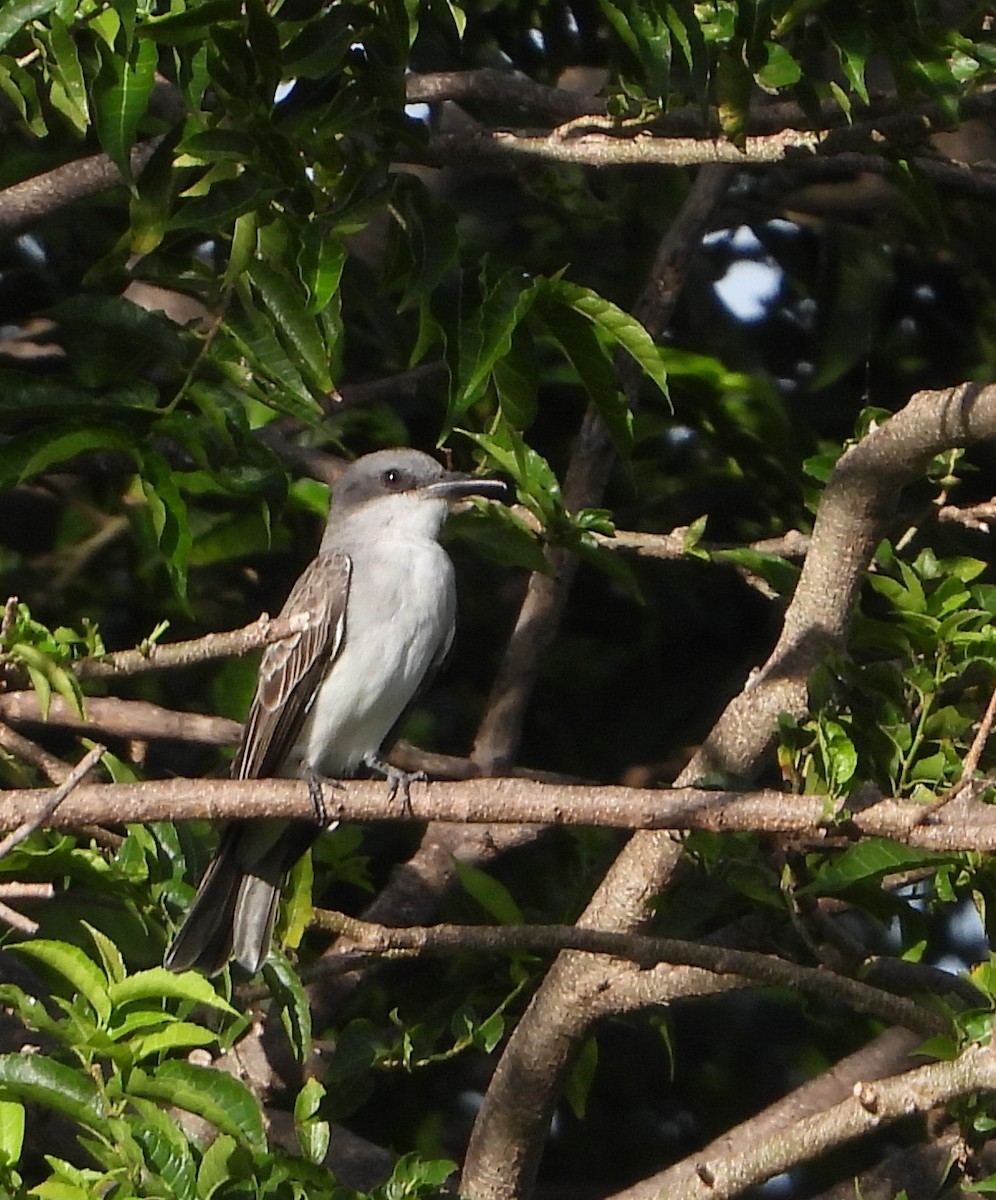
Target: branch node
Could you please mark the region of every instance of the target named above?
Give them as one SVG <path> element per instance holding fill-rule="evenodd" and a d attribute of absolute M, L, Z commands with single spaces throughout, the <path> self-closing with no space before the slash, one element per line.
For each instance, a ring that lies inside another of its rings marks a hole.
<path fill-rule="evenodd" d="M 853 1086 L 853 1094 L 863 1109 L 872 1115 L 876 1115 L 879 1110 L 879 1095 L 877 1090 L 869 1084 L 859 1081 Z"/>
<path fill-rule="evenodd" d="M 714 1188 L 716 1180 L 714 1172 L 705 1163 L 699 1163 L 695 1165 L 695 1172 L 704 1185 L 710 1189 Z"/>

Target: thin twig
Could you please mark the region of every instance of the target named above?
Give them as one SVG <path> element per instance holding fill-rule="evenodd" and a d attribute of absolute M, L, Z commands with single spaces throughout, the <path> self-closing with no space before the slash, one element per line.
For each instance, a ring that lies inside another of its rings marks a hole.
<path fill-rule="evenodd" d="M 38 922 L 22 914 L 0 901 L 0 920 L 21 932 L 29 936 L 37 933 L 39 926 Z"/>
<path fill-rule="evenodd" d="M 98 762 L 105 751 L 105 747 L 96 743 L 74 768 L 64 782 L 51 793 L 42 807 L 34 816 L 20 825 L 0 841 L 0 860 L 39 828 L 46 824 L 56 810 L 71 792 L 75 789 Z"/>
<path fill-rule="evenodd" d="M 976 771 L 992 730 L 993 721 L 996 717 L 996 685 L 994 687 L 986 709 L 972 743 L 963 761 L 961 774 L 957 782 L 944 794 L 925 807 L 919 817 L 918 824 L 925 824 L 943 807 L 963 792 L 974 790 L 976 785 L 985 781 L 976 780 Z"/>
<path fill-rule="evenodd" d="M 162 644 L 110 653 L 100 658 L 84 659 L 73 667 L 78 678 L 108 678 L 128 676 L 148 671 L 186 666 L 220 657 L 239 656 L 301 631 L 308 617 L 271 618 L 265 612 L 255 621 L 239 629 L 181 642 Z"/>
<path fill-rule="evenodd" d="M 0 747 L 38 769 L 55 785 L 61 785 L 70 775 L 72 770 L 71 766 L 0 721 Z M 6 700 L 9 696 L 0 696 L 0 702 Z M 10 693 L 11 697 L 21 693 Z M 6 715 L 1 708 L 0 714 Z"/>

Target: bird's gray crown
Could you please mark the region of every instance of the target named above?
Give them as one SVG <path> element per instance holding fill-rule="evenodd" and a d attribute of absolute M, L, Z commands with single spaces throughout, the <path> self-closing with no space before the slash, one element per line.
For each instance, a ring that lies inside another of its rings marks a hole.
<path fill-rule="evenodd" d="M 449 473 L 432 457 L 420 451 L 407 448 L 399 448 L 373 452 L 360 458 L 350 465 L 335 484 L 333 491 L 333 510 L 338 514 L 381 496 L 416 491 L 446 479 Z"/>

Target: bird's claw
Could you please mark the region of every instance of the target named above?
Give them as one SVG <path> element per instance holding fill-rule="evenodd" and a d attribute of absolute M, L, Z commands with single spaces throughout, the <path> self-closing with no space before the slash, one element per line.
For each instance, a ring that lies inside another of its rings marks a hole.
<path fill-rule="evenodd" d="M 388 785 L 388 803 L 392 802 L 400 792 L 402 803 L 402 811 L 409 816 L 414 815 L 409 792 L 412 782 L 425 782 L 429 778 L 424 771 L 408 772 L 396 767 L 372 755 L 364 757 L 364 765 L 384 776 Z"/>
<path fill-rule="evenodd" d="M 323 787 L 326 783 L 333 787 L 337 786 L 336 781 L 325 778 L 309 765 L 305 768 L 304 777 L 308 786 L 308 792 L 313 808 L 316 823 L 323 827 L 329 826 L 329 816 L 325 804 Z"/>

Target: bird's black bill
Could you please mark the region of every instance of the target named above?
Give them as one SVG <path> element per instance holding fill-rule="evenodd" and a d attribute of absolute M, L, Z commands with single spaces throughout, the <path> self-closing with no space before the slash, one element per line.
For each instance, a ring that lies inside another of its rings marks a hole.
<path fill-rule="evenodd" d="M 422 490 L 425 495 L 450 499 L 458 499 L 470 496 L 480 496 L 506 502 L 510 495 L 510 488 L 503 480 L 491 478 L 481 478 L 455 474 L 427 486 Z"/>

